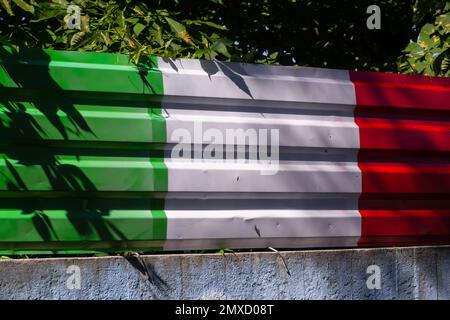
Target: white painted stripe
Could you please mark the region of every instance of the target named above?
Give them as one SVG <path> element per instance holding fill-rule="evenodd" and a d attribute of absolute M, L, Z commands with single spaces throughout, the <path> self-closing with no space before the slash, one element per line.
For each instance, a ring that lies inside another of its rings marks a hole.
<path fill-rule="evenodd" d="M 264 192 L 266 193 L 256 192 L 221 192 L 217 193 L 205 192 L 171 192 L 164 195 L 165 199 L 175 200 L 179 201 L 186 200 L 190 203 L 202 200 L 211 200 L 228 201 L 233 204 L 239 200 L 250 200 L 261 203 L 261 200 L 269 200 L 273 203 L 280 201 L 283 202 L 294 199 L 298 201 L 302 201 L 314 199 L 317 200 L 321 200 L 322 203 L 331 199 L 348 200 L 358 199 L 360 195 L 359 193 L 341 193 L 337 194 L 333 193 L 310 193 L 288 192 L 272 193 Z M 168 209 L 173 207 L 166 208 Z"/>
<path fill-rule="evenodd" d="M 287 115 L 258 113 L 231 115 L 226 112 L 218 112 L 212 117 L 209 112 L 194 110 L 190 110 L 190 114 L 186 114 L 178 109 L 165 109 L 168 114 L 166 119 L 167 137 L 169 143 L 175 143 L 179 142 L 179 129 L 187 130 L 192 140 L 201 139 L 205 143 L 206 138 L 202 138 L 206 131 L 217 130 L 225 138 L 227 130 L 243 130 L 248 134 L 252 129 L 258 132 L 262 129 L 273 130 L 279 130 L 279 146 L 298 147 L 348 148 L 359 149 L 359 130 L 355 122 L 353 117 L 345 116 L 333 116 L 299 115 L 291 114 Z M 200 135 L 194 131 L 196 127 L 201 128 Z"/>
<path fill-rule="evenodd" d="M 357 247 L 359 237 L 338 237 L 290 238 L 285 237 L 281 238 L 258 238 L 236 239 L 211 239 L 189 240 L 166 240 L 164 246 L 164 250 L 168 251 L 193 250 L 197 250 L 200 248 L 203 250 L 212 249 L 216 250 L 222 248 L 244 249 L 253 248 L 262 248 L 266 249 L 269 247 L 280 249 L 289 248 L 295 249 L 302 248 L 330 248 Z"/>
<path fill-rule="evenodd" d="M 294 192 L 361 193 L 361 173 L 356 161 L 340 163 L 336 162 L 286 161 L 280 162 L 277 173 L 270 175 L 261 174 L 265 170 L 273 170 L 273 167 L 257 163 L 233 163 L 227 160 L 214 162 L 210 161 L 196 162 L 188 160 L 172 159 L 166 159 L 166 165 L 168 169 L 168 192 L 178 192 L 183 191 L 188 192 Z"/>
<path fill-rule="evenodd" d="M 163 74 L 164 92 L 165 97 L 175 96 L 226 99 L 257 100 L 265 100 L 279 102 L 308 102 L 355 105 L 355 93 L 353 85 L 350 80 L 348 71 L 299 67 L 295 68 L 218 62 L 219 61 L 206 61 L 186 59 L 174 60 L 158 58 L 158 65 Z"/>
<path fill-rule="evenodd" d="M 166 210 L 167 222 L 167 240 L 196 240 L 219 239 L 246 239 L 269 238 L 337 238 L 341 237 L 357 239 L 361 233 L 361 218 L 357 210 L 203 210 L 199 211 L 191 210 Z"/>
<path fill-rule="evenodd" d="M 241 162 L 234 160 L 184 160 L 176 157 L 164 159 L 168 170 L 168 189 L 170 197 L 166 199 L 167 237 L 165 249 L 174 250 L 198 248 L 239 247 L 347 247 L 356 246 L 361 234 L 361 217 L 358 211 L 358 195 L 361 191 L 361 173 L 357 163 L 357 154 L 360 144 L 358 127 L 354 120 L 353 110 L 356 103 L 354 86 L 347 71 L 293 67 L 282 67 L 201 61 L 184 59 L 175 61 L 160 59 L 159 66 L 163 74 L 164 87 L 163 112 L 166 122 L 168 143 L 180 143 L 175 133 L 177 129 L 183 129 L 190 134 L 192 143 L 208 144 L 209 141 L 197 136 L 212 128 L 225 136 L 226 130 L 278 129 L 280 147 L 290 151 L 279 161 L 277 174 L 265 175 L 261 173 L 268 167 L 260 162 Z M 197 195 L 189 205 L 179 199 L 190 197 L 182 195 Z M 275 202 L 268 204 L 265 199 L 277 198 L 277 194 L 286 195 Z M 213 196 L 225 200 L 229 205 L 216 200 L 212 201 Z M 328 195 L 335 200 L 326 201 Z M 237 200 L 248 197 L 249 201 Z"/>
<path fill-rule="evenodd" d="M 293 67 L 284 67 L 213 62 L 185 59 L 177 60 L 159 59 L 159 67 L 163 74 L 164 89 L 163 108 L 166 120 L 168 142 L 177 143 L 176 129 L 186 129 L 194 139 L 194 123 L 201 123 L 203 130 L 216 129 L 223 133 L 227 130 L 270 129 L 279 129 L 281 146 L 340 148 L 359 148 L 359 132 L 353 116 L 353 110 L 356 103 L 354 86 L 349 77 L 348 71 L 339 70 Z M 294 113 L 291 105 L 288 112 L 282 110 L 284 101 L 296 105 Z M 252 100 L 254 109 L 243 112 L 248 100 Z M 225 100 L 232 100 L 231 104 L 222 102 Z M 198 100 L 189 102 L 193 96 Z M 224 110 L 224 105 L 229 105 Z"/>

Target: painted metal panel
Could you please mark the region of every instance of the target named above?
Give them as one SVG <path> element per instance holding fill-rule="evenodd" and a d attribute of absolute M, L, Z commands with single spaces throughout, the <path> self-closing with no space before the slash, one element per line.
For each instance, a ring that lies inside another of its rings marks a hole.
<path fill-rule="evenodd" d="M 359 203 L 359 209 L 362 219 L 361 245 L 403 244 L 405 242 L 426 243 L 448 243 L 450 232 L 450 208 L 448 200 L 450 189 L 450 158 L 448 153 L 450 144 L 450 79 L 375 73 L 351 72 L 350 76 L 355 85 L 357 104 L 355 111 L 355 121 L 358 125 L 361 145 L 358 157 L 358 162 L 362 175 L 362 193 Z"/>
<path fill-rule="evenodd" d="M 71 252 L 127 250 L 166 250 L 279 247 L 344 247 L 413 244 L 450 243 L 450 160 L 448 156 L 450 95 L 449 79 L 394 75 L 311 68 L 269 66 L 183 59 L 179 60 L 152 58 L 140 66 L 133 65 L 122 55 L 41 50 L 25 50 L 17 53 L 0 48 L 0 251 L 9 253 L 30 252 Z M 279 139 L 278 158 L 261 159 L 260 148 L 271 149 L 274 143 L 251 134 L 276 132 Z M 216 156 L 232 147 L 231 160 Z M 226 139 L 227 131 L 240 133 L 240 138 Z"/>

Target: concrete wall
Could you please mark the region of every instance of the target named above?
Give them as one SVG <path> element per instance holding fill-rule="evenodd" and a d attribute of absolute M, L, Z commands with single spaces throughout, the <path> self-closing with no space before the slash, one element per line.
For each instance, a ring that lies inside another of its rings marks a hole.
<path fill-rule="evenodd" d="M 35 259 L 15 260 L 0 260 L 0 299 L 222 299 L 428 299 L 450 299 L 450 247 L 417 247 L 413 248 L 395 248 L 295 251 L 276 253 L 270 252 L 258 253 L 216 254 L 150 255 L 141 257 L 147 267 L 149 278 L 143 275 L 137 258 L 126 259 L 122 257 Z M 366 282 L 369 276 L 366 272 L 369 265 L 377 265 L 381 272 L 381 289 L 368 290 Z M 77 269 L 68 269 L 72 264 L 79 267 L 80 281 L 78 290 Z"/>

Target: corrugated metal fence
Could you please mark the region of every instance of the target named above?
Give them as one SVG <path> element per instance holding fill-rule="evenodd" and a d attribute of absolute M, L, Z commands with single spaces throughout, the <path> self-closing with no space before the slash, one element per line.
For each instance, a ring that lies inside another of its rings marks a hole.
<path fill-rule="evenodd" d="M 123 55 L 35 50 L 26 50 L 19 53 L 0 48 L 0 252 L 79 252 L 89 250 L 168 250 L 230 248 L 346 247 L 388 245 L 450 243 L 450 79 L 297 67 L 282 67 L 189 60 L 150 59 L 137 68 Z"/>

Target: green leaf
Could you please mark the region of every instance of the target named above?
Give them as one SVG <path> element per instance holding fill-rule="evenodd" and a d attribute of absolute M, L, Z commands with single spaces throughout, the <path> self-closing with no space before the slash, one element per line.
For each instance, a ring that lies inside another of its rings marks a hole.
<path fill-rule="evenodd" d="M 430 35 L 433 33 L 434 33 L 435 29 L 435 25 L 431 23 L 426 23 L 428 24 L 425 24 L 421 30 L 421 34 L 425 34 Z"/>
<path fill-rule="evenodd" d="M 446 67 L 447 67 L 445 63 L 450 57 L 450 49 L 448 49 L 442 52 L 434 58 L 434 60 L 432 64 L 432 70 L 434 71 L 435 75 L 440 75 L 446 71 Z"/>
<path fill-rule="evenodd" d="M 230 58 L 230 55 L 227 49 L 226 42 L 224 39 L 220 39 L 216 41 L 215 41 L 211 47 L 212 50 L 223 55 L 224 56 L 228 58 Z"/>
<path fill-rule="evenodd" d="M 276 51 L 272 53 L 267 57 L 270 59 L 277 59 L 279 55 L 279 53 L 280 52 Z"/>
<path fill-rule="evenodd" d="M 446 31 L 446 33 L 450 32 L 450 13 L 445 13 L 447 14 L 440 15 L 436 20 L 436 24 L 441 27 Z"/>
<path fill-rule="evenodd" d="M 446 4 L 444 10 L 445 11 L 450 11 L 450 1 L 446 2 Z"/>
<path fill-rule="evenodd" d="M 200 59 L 210 50 L 206 49 L 197 49 L 194 53 L 193 58 L 198 59 Z"/>
<path fill-rule="evenodd" d="M 97 36 L 97 33 L 93 33 L 82 31 L 74 34 L 71 39 L 70 42 L 71 49 L 77 49 L 82 48 L 92 41 L 94 41 Z"/>
<path fill-rule="evenodd" d="M 229 248 L 222 248 L 224 249 L 220 249 L 220 250 L 216 252 L 220 254 L 225 254 L 226 252 L 233 253 L 233 250 Z"/>
<path fill-rule="evenodd" d="M 74 48 L 78 46 L 83 40 L 86 36 L 86 32 L 82 31 L 74 34 L 71 39 L 70 42 L 71 47 Z"/>
<path fill-rule="evenodd" d="M 428 24 L 424 26 L 420 32 L 418 44 L 423 48 L 429 48 L 434 45 L 433 44 L 434 42 L 431 36 L 431 35 L 434 31 L 434 27 L 433 25 L 429 26 L 431 24 Z"/>
<path fill-rule="evenodd" d="M 13 2 L 23 10 L 29 12 L 33 14 L 34 12 L 34 7 L 31 5 L 26 3 L 25 1 L 21 0 L 13 0 Z"/>
<path fill-rule="evenodd" d="M 185 26 L 171 18 L 167 17 L 164 17 L 165 19 L 168 23 L 170 27 L 173 31 L 174 32 L 178 34 L 181 33 L 186 30 Z"/>
<path fill-rule="evenodd" d="M 156 13 L 161 16 L 168 16 L 169 14 L 167 10 L 163 9 L 161 10 L 156 10 Z"/>
<path fill-rule="evenodd" d="M 151 29 L 150 27 L 149 33 L 150 37 L 156 41 L 160 46 L 163 46 L 164 44 L 162 37 L 162 35 L 161 28 L 155 23 L 154 22 Z"/>
<path fill-rule="evenodd" d="M 133 24 L 133 25 L 138 23 L 139 19 L 140 18 L 132 17 L 131 18 L 127 18 L 126 21 L 127 23 L 132 24 Z"/>
<path fill-rule="evenodd" d="M 139 23 L 137 23 L 133 28 L 134 33 L 136 36 L 140 36 L 139 35 L 145 28 L 145 26 L 143 24 Z"/>
<path fill-rule="evenodd" d="M 222 25 L 219 25 L 213 22 L 207 21 L 202 21 L 201 23 L 208 26 L 221 30 L 228 30 L 226 26 Z"/>
<path fill-rule="evenodd" d="M 170 45 L 170 47 L 174 50 L 172 51 L 178 52 L 181 48 L 182 47 L 178 44 L 172 42 Z"/>
<path fill-rule="evenodd" d="M 405 53 L 410 54 L 417 54 L 422 51 L 423 51 L 423 48 L 421 46 L 414 42 L 412 42 L 408 44 L 404 50 Z"/>
<path fill-rule="evenodd" d="M 243 57 L 244 62 L 246 62 L 250 63 L 254 61 L 255 55 L 255 51 L 252 50 L 252 51 L 246 53 Z"/>
<path fill-rule="evenodd" d="M 214 60 L 216 58 L 217 54 L 217 52 L 212 50 L 208 50 L 210 51 L 206 52 L 204 56 L 206 60 Z"/>
<path fill-rule="evenodd" d="M 52 40 L 55 41 L 57 38 L 56 34 L 55 34 L 52 30 L 48 29 L 45 31 L 50 35 Z"/>
<path fill-rule="evenodd" d="M 185 23 L 188 25 L 192 24 L 197 25 L 206 25 L 213 28 L 221 30 L 228 30 L 226 26 L 217 24 L 213 22 L 209 21 L 195 20 L 185 20 Z"/>
<path fill-rule="evenodd" d="M 426 65 L 427 64 L 422 61 L 416 61 L 416 62 L 412 64 L 412 66 L 414 69 L 418 74 L 422 74 L 426 66 Z"/>
<path fill-rule="evenodd" d="M 9 0 L 0 0 L 0 3 L 2 6 L 7 12 L 10 16 L 13 16 L 14 14 L 11 8 L 11 5 Z"/>
<path fill-rule="evenodd" d="M 69 4 L 68 1 L 64 0 L 52 0 L 52 3 L 55 3 L 60 5 L 67 6 Z"/>

